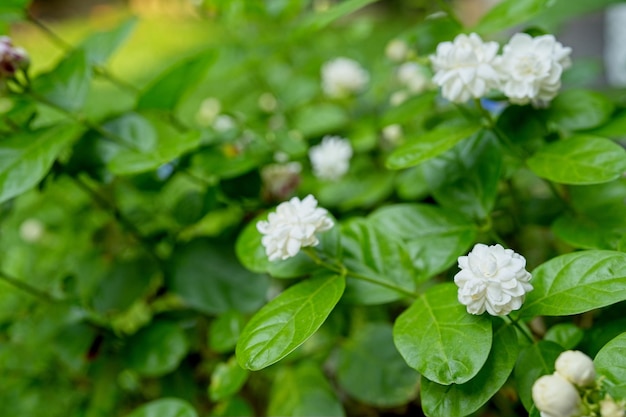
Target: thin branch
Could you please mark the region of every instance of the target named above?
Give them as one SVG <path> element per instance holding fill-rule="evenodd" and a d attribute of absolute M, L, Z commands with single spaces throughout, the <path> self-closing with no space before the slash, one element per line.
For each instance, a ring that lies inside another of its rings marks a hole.
<path fill-rule="evenodd" d="M 61 302 L 62 300 L 58 299 L 47 293 L 32 286 L 26 282 L 13 277 L 5 272 L 0 270 L 0 280 L 1 280 L 9 284 L 15 288 L 20 290 L 38 299 L 46 302 L 51 303 Z"/>

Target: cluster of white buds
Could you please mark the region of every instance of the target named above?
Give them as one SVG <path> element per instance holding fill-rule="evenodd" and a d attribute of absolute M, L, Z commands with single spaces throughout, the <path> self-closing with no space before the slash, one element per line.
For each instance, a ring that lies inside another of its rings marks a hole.
<path fill-rule="evenodd" d="M 503 55 L 498 55 L 499 46 L 497 42 L 484 42 L 478 34 L 459 34 L 452 42 L 444 42 L 438 45 L 436 53 L 430 57 L 435 73 L 433 81 L 442 88 L 442 96 L 452 102 L 461 103 L 471 99 L 483 98 L 491 89 L 501 90 L 513 103 L 520 104 L 532 103 L 536 107 L 543 107 L 556 96 L 561 85 L 561 75 L 571 64 L 570 58 L 571 48 L 565 47 L 551 35 L 546 35 L 535 37 L 522 33 L 515 34 L 503 48 Z"/>
<path fill-rule="evenodd" d="M 592 391 L 599 391 L 599 385 L 596 381 L 596 371 L 592 359 L 581 351 L 568 350 L 560 354 L 555 363 L 555 372 L 549 375 L 545 375 L 536 380 L 532 388 L 532 398 L 542 417 L 577 417 L 582 414 L 600 417 L 624 417 L 624 403 L 616 401 L 607 394 L 597 405 L 588 404 L 589 399 L 597 398 L 597 395 L 581 395 L 581 393 Z"/>

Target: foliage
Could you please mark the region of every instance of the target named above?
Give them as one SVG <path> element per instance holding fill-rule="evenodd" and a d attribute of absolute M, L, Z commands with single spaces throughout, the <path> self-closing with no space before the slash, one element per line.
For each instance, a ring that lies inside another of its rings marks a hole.
<path fill-rule="evenodd" d="M 500 95 L 458 105 L 449 104 L 428 82 L 420 91 L 408 91 L 397 78 L 398 64 L 384 55 L 387 42 L 398 38 L 410 46 L 406 58 L 430 76 L 428 54 L 460 33 L 472 31 L 502 41 L 502 32 L 516 26 L 537 33 L 554 30 L 567 17 L 607 5 L 612 1 L 581 1 L 571 10 L 569 0 L 504 0 L 471 29 L 463 27 L 446 2 L 386 2 L 347 0 L 329 6 L 304 0 L 251 2 L 206 0 L 197 4 L 196 16 L 212 27 L 212 39 L 180 52 L 136 81 L 112 70 L 111 58 L 142 22 L 133 17 L 71 45 L 46 31 L 63 55 L 46 71 L 22 71 L 0 82 L 0 366 L 0 403 L 6 416 L 86 416 L 370 415 L 422 413 L 434 417 L 535 414 L 530 388 L 539 376 L 553 372 L 555 359 L 563 350 L 580 349 L 592 356 L 611 396 L 626 399 L 625 322 L 622 314 L 626 301 L 626 156 L 623 127 L 626 104 L 616 91 L 591 90 L 580 83 L 589 68 L 574 61 L 572 80 L 545 109 L 510 104 Z M 468 314 L 453 283 L 457 260 L 476 243 L 499 243 L 526 257 L 533 287 L 520 310 L 507 317 Z M 255 224 L 291 195 L 313 194 L 331 214 L 336 227 L 318 236 L 320 243 L 289 259 L 269 262 Z M 357 60 L 370 74 L 368 89 L 346 98 L 325 98 L 320 83 L 320 66 L 339 55 Z M 348 174 L 335 182 L 314 177 L 306 152 L 328 134 L 348 137 L 354 150 Z M 27 11 L 28 1 L 12 0 L 0 5 L 0 34 L 19 22 L 42 27 Z M 291 188 L 275 190 L 265 175 L 266 167 L 286 160 L 300 162 L 301 170 Z M 391 138 L 385 132 L 388 126 L 399 125 L 402 135 Z"/>

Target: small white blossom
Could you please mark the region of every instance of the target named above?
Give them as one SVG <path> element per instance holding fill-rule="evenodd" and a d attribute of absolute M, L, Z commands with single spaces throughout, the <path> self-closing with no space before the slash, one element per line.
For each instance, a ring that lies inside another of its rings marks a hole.
<path fill-rule="evenodd" d="M 348 172 L 349 168 L 349 162 L 353 153 L 350 143 L 347 139 L 337 136 L 325 136 L 320 144 L 309 149 L 309 157 L 313 168 L 313 172 L 316 177 L 327 180 L 337 180 Z"/>
<path fill-rule="evenodd" d="M 461 34 L 456 37 L 453 42 L 444 42 L 437 45 L 436 54 L 430 57 L 435 73 L 432 81 L 442 88 L 442 96 L 453 102 L 461 103 L 473 98 L 481 98 L 492 88 L 497 88 L 499 84 L 499 75 L 493 66 L 499 46 L 497 42 L 483 42 L 479 35 L 473 33 L 469 35 Z"/>
<path fill-rule="evenodd" d="M 291 195 L 300 183 L 301 163 L 293 161 L 295 162 L 271 164 L 264 167 L 261 171 L 261 176 L 268 198 L 273 199 L 283 200 Z"/>
<path fill-rule="evenodd" d="M 382 136 L 384 140 L 390 144 L 397 144 L 402 138 L 403 134 L 402 127 L 398 124 L 394 124 L 386 126 L 382 130 Z"/>
<path fill-rule="evenodd" d="M 389 41 L 385 49 L 385 55 L 392 61 L 397 62 L 401 62 L 406 59 L 409 53 L 409 47 L 405 41 L 400 39 L 394 39 Z"/>
<path fill-rule="evenodd" d="M 541 413 L 541 417 L 573 417 L 579 415 L 580 409 L 581 399 L 576 389 L 572 384 L 557 373 L 550 375 L 545 375 L 536 380 L 532 388 L 532 397 L 536 407 Z"/>
<path fill-rule="evenodd" d="M 369 80 L 369 73 L 364 69 L 355 61 L 349 58 L 339 57 L 327 62 L 323 65 L 321 70 L 322 80 L 322 87 L 325 94 L 332 98 L 343 98 L 363 90 Z"/>
<path fill-rule="evenodd" d="M 276 99 L 274 95 L 268 92 L 265 92 L 259 96 L 258 103 L 260 109 L 266 113 L 270 113 L 276 110 L 278 104 Z"/>
<path fill-rule="evenodd" d="M 21 238 L 25 241 L 30 243 L 34 243 L 39 241 L 43 237 L 45 230 L 44 224 L 37 219 L 33 218 L 29 218 L 22 222 L 19 229 L 19 233 Z"/>
<path fill-rule="evenodd" d="M 231 116 L 224 114 L 220 114 L 215 117 L 212 125 L 213 129 L 218 132 L 225 132 L 235 128 L 236 126 L 235 120 Z"/>
<path fill-rule="evenodd" d="M 212 97 L 208 97 L 201 102 L 200 107 L 196 115 L 196 120 L 200 126 L 210 126 L 218 115 L 220 114 L 221 108 L 221 104 L 219 99 Z"/>
<path fill-rule="evenodd" d="M 277 206 L 276 211 L 269 214 L 267 221 L 258 221 L 257 226 L 258 231 L 263 234 L 262 244 L 270 261 L 287 259 L 296 255 L 302 247 L 316 246 L 319 242 L 315 234 L 332 228 L 333 223 L 326 209 L 317 207 L 317 201 L 311 194 L 301 200 L 297 196 Z"/>
<path fill-rule="evenodd" d="M 525 298 L 525 294 L 533 289 L 530 283 L 531 274 L 525 270 L 526 262 L 525 258 L 510 249 L 505 249 L 499 244 L 488 246 L 480 243 L 475 245 L 469 255 L 458 257 L 458 265 L 461 270 L 455 275 L 454 280 L 459 289 L 458 294 L 458 300 L 467 307 L 468 314 L 481 314 L 485 311 L 492 315 L 505 315 L 520 308 Z"/>
<path fill-rule="evenodd" d="M 430 80 L 419 65 L 413 62 L 408 62 L 399 66 L 397 70 L 397 75 L 398 79 L 411 93 L 416 94 L 423 92 L 428 86 Z"/>
<path fill-rule="evenodd" d="M 398 106 L 406 101 L 409 97 L 409 93 L 403 90 L 401 90 L 393 93 L 390 97 L 390 103 L 393 107 Z"/>
<path fill-rule="evenodd" d="M 572 383 L 580 387 L 588 386 L 594 383 L 596 375 L 594 364 L 591 358 L 582 352 L 578 351 L 568 350 L 560 354 L 555 363 L 556 372 Z"/>
<path fill-rule="evenodd" d="M 27 52 L 22 48 L 14 46 L 11 39 L 6 36 L 0 36 L 0 77 L 13 77 L 19 69 L 26 69 L 30 62 Z"/>
<path fill-rule="evenodd" d="M 617 402 L 608 394 L 600 402 L 600 409 L 601 417 L 625 417 L 625 405 L 623 401 Z"/>
<path fill-rule="evenodd" d="M 543 106 L 556 96 L 561 86 L 561 76 L 563 71 L 571 66 L 570 54 L 572 49 L 564 46 L 555 39 L 554 35 L 542 35 L 534 38 L 524 33 L 517 33 L 511 39 L 508 44 L 503 47 L 503 55 L 498 58 L 497 66 L 501 79 L 501 88 L 504 94 L 509 98 L 512 103 L 521 104 L 531 103 L 538 107 Z"/>

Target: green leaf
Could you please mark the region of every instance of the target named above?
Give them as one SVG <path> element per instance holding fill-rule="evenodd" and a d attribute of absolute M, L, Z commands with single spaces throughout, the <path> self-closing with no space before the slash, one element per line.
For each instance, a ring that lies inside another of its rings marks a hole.
<path fill-rule="evenodd" d="M 145 258 L 132 261 L 121 261 L 114 264 L 111 269 L 101 281 L 93 297 L 93 306 L 96 311 L 102 313 L 107 314 L 124 311 L 132 305 L 135 301 L 143 296 L 148 290 L 150 283 L 157 270 Z"/>
<path fill-rule="evenodd" d="M 552 225 L 552 230 L 557 237 L 575 248 L 588 249 L 613 250 L 619 250 L 620 241 L 626 234 L 626 216 L 623 215 L 624 208 L 622 202 L 617 204 L 605 207 L 604 210 L 599 210 L 595 213 L 566 213 L 557 219 Z"/>
<path fill-rule="evenodd" d="M 606 378 L 612 383 L 604 385 L 612 396 L 615 398 L 623 397 L 626 392 L 626 355 L 623 354 L 626 350 L 626 332 L 616 337 L 606 344 L 597 354 L 594 361 L 596 372 Z"/>
<path fill-rule="evenodd" d="M 489 401 L 504 384 L 507 380 L 512 371 L 518 356 L 521 346 L 518 342 L 516 332 L 512 327 L 504 325 L 494 334 L 493 345 L 485 365 L 475 377 L 463 384 L 441 385 L 424 378 L 422 379 L 420 396 L 423 409 L 425 414 L 432 417 L 462 417 L 473 413 Z"/>
<path fill-rule="evenodd" d="M 522 350 L 515 366 L 514 373 L 514 377 L 520 398 L 526 410 L 530 410 L 533 404 L 531 392 L 533 385 L 537 379 L 543 375 L 550 374 L 555 370 L 554 364 L 557 358 L 564 349 L 560 346 L 552 342 L 545 341 L 541 341 Z"/>
<path fill-rule="evenodd" d="M 567 139 L 551 143 L 542 148 L 527 160 L 528 167 L 537 175 L 555 182 L 567 184 L 593 184 L 607 182 L 619 178 L 626 169 L 626 150 L 619 145 L 608 139 L 586 135 L 577 135 Z"/>
<path fill-rule="evenodd" d="M 55 126 L 27 132 L 21 132 L 1 141 L 0 154 L 0 203 L 8 200 L 30 189 L 36 185 L 45 177 L 58 155 L 81 135 L 84 129 L 78 125 L 72 124 L 57 124 Z"/>
<path fill-rule="evenodd" d="M 492 322 L 488 317 L 468 314 L 464 306 L 457 301 L 457 286 L 451 283 L 436 285 L 423 294 L 406 310 L 397 319 L 394 326 L 394 341 L 396 346 L 408 365 L 415 369 L 428 379 L 434 382 L 445 385 L 465 383 L 474 377 L 485 364 L 492 345 Z"/>
<path fill-rule="evenodd" d="M 274 380 L 270 394 L 267 415 L 272 416 L 336 416 L 341 417 L 345 415 L 341 403 L 337 398 L 335 392 L 327 380 L 319 365 L 311 361 L 306 361 L 293 368 L 289 367 L 284 367 L 279 370 Z"/>
<path fill-rule="evenodd" d="M 337 376 L 339 385 L 351 396 L 363 403 L 373 405 L 377 407 L 393 407 L 407 403 L 416 397 L 419 383 L 419 374 L 408 366 L 398 352 L 393 343 L 392 327 L 387 323 L 369 323 L 364 327 L 357 330 L 340 348 L 337 367 Z"/>
<path fill-rule="evenodd" d="M 433 108 L 436 95 L 436 92 L 426 92 L 426 93 L 415 96 L 408 99 L 399 105 L 388 109 L 385 113 L 381 122 L 381 126 L 404 123 L 415 119 L 416 115 L 424 114 Z"/>
<path fill-rule="evenodd" d="M 450 149 L 459 142 L 473 135 L 479 130 L 479 126 L 474 124 L 446 122 L 416 138 L 407 138 L 406 143 L 398 147 L 390 154 L 386 161 L 387 168 L 392 169 L 402 169 L 417 165 Z"/>
<path fill-rule="evenodd" d="M 181 101 L 189 94 L 197 88 L 207 75 L 210 66 L 214 63 L 216 56 L 215 51 L 203 51 L 183 60 L 174 65 L 170 66 L 162 73 L 143 91 L 138 100 L 137 109 L 142 109 L 175 110 Z"/>
<path fill-rule="evenodd" d="M 81 49 L 85 50 L 87 62 L 92 65 L 103 65 L 114 52 L 127 38 L 132 32 L 137 22 L 137 18 L 133 17 L 123 22 L 115 29 L 105 32 L 100 32 L 90 35 L 80 46 Z"/>
<path fill-rule="evenodd" d="M 354 218 L 342 225 L 341 232 L 341 242 L 344 252 L 343 262 L 348 270 L 348 280 L 345 299 L 349 301 L 365 304 L 376 304 L 396 300 L 407 294 L 411 294 L 415 291 L 417 282 L 416 275 L 411 258 L 406 248 L 400 240 L 374 227 L 372 223 L 362 218 Z M 349 277 L 352 276 L 365 276 L 368 281 Z"/>
<path fill-rule="evenodd" d="M 42 97 L 46 101 L 65 110 L 73 113 L 77 113 L 81 111 L 86 101 L 88 95 L 91 78 L 91 69 L 87 61 L 85 51 L 78 49 L 69 54 L 51 71 L 41 75 L 33 81 L 33 89 L 35 94 Z"/>
<path fill-rule="evenodd" d="M 571 323 L 560 323 L 549 328 L 544 337 L 544 340 L 553 342 L 558 344 L 565 349 L 573 349 L 582 341 L 584 334 L 583 330 Z"/>
<path fill-rule="evenodd" d="M 241 267 L 228 246 L 203 240 L 196 240 L 175 250 L 171 257 L 170 272 L 166 283 L 172 292 L 179 294 L 189 306 L 208 314 L 220 314 L 233 309 L 244 313 L 253 311 L 260 307 L 265 301 L 265 295 L 270 283 L 266 276 L 254 274 Z"/>
<path fill-rule="evenodd" d="M 350 120 L 348 115 L 342 107 L 333 104 L 325 103 L 320 104 L 305 106 L 294 115 L 294 128 L 302 134 L 306 138 L 318 136 L 336 131 L 345 126 Z"/>
<path fill-rule="evenodd" d="M 335 306 L 343 293 L 345 286 L 345 278 L 337 275 L 320 274 L 290 287 L 266 305 L 252 317 L 244 329 L 237 344 L 236 351 L 237 358 L 242 367 L 252 370 L 258 370 L 266 367 L 282 359 L 303 343 L 321 326 Z"/>
<path fill-rule="evenodd" d="M 0 29 L 2 29 L 2 23 L 10 23 L 25 19 L 26 10 L 31 1 L 32 0 L 3 0 L 0 6 Z"/>
<path fill-rule="evenodd" d="M 145 404 L 131 412 L 125 417 L 165 417 L 163 416 L 172 417 L 198 417 L 198 415 L 192 406 L 185 401 L 175 398 L 162 398 Z"/>
<path fill-rule="evenodd" d="M 124 358 L 129 368 L 144 376 L 155 377 L 164 375 L 176 369 L 188 351 L 188 342 L 182 327 L 172 322 L 159 321 L 152 324 L 148 327 L 141 330 L 130 338 L 127 343 Z"/>
<path fill-rule="evenodd" d="M 215 417 L 230 417 L 234 416 L 243 417 L 254 417 L 255 415 L 254 411 L 250 405 L 243 399 L 237 396 L 233 396 L 235 397 L 230 397 L 224 401 L 217 403 L 208 416 Z"/>
<path fill-rule="evenodd" d="M 482 34 L 489 34 L 501 31 L 524 23 L 531 19 L 551 6 L 551 0 L 503 0 L 486 13 L 473 29 L 473 31 Z"/>
<path fill-rule="evenodd" d="M 214 351 L 221 353 L 231 352 L 235 347 L 240 334 L 244 326 L 245 322 L 242 313 L 232 310 L 219 315 L 211 324 L 209 331 L 209 347 Z"/>
<path fill-rule="evenodd" d="M 558 95 L 552 102 L 548 111 L 548 117 L 549 123 L 557 124 L 561 129 L 572 130 L 581 130 L 594 128 L 599 126 L 608 121 L 614 109 L 613 103 L 606 97 L 600 93 L 584 90 L 568 90 Z"/>
<path fill-rule="evenodd" d="M 536 268 L 532 273 L 533 277 L 531 281 L 534 288 L 527 296 L 524 304 L 520 310 L 520 317 L 531 317 L 539 315 L 555 316 L 577 314 L 612 304 L 626 299 L 626 253 L 610 251 L 591 250 L 562 255 L 552 259 Z"/>
<path fill-rule="evenodd" d="M 426 56 L 435 52 L 438 44 L 445 41 L 449 41 L 464 30 L 458 21 L 445 14 L 432 14 L 409 30 L 406 36 L 415 47 L 421 56 Z"/>
<path fill-rule="evenodd" d="M 460 213 L 428 204 L 397 204 L 383 207 L 370 214 L 369 218 L 372 224 L 382 232 L 395 236 L 405 241 L 415 267 L 420 271 L 420 280 L 429 278 L 445 270 L 456 263 L 458 256 L 463 255 L 474 241 L 477 231 L 475 225 Z"/>
<path fill-rule="evenodd" d="M 245 383 L 248 377 L 248 371 L 240 367 L 235 357 L 231 357 L 227 362 L 221 362 L 217 364 L 211 375 L 209 387 L 209 395 L 212 401 L 221 401 L 237 393 Z"/>
<path fill-rule="evenodd" d="M 301 35 L 308 34 L 311 32 L 318 31 L 344 16 L 348 15 L 378 0 L 345 0 L 322 12 L 308 15 L 308 17 L 298 25 L 299 29 L 297 33 Z"/>

